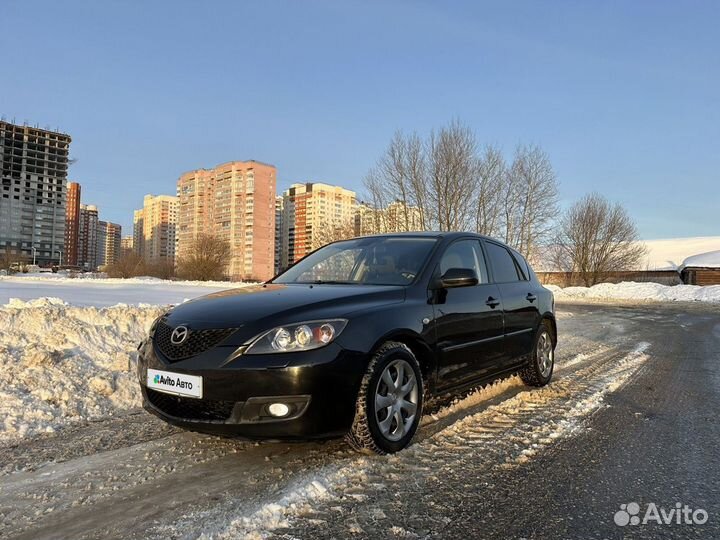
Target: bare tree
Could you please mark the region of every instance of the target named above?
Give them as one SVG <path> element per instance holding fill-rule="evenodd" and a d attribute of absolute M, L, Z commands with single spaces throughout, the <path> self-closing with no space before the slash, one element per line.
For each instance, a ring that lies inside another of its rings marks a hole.
<path fill-rule="evenodd" d="M 312 250 L 317 249 L 327 244 L 332 242 L 354 238 L 356 235 L 353 221 L 348 220 L 346 222 L 333 225 L 329 223 L 323 223 L 320 227 L 314 228 L 312 238 Z"/>
<path fill-rule="evenodd" d="M 365 178 L 364 183 L 369 196 L 369 201 L 372 206 L 377 209 L 385 208 L 394 201 L 402 202 L 405 209 L 418 208 L 420 212 L 419 218 L 422 230 L 431 226 L 427 210 L 428 191 L 426 170 L 427 166 L 423 143 L 416 133 L 406 137 L 402 132 L 397 132 L 394 136 L 385 152 Z M 401 230 L 411 230 L 411 215 L 405 214 L 405 224 L 399 224 Z M 376 222 L 375 229 L 382 232 L 381 214 L 375 214 Z"/>
<path fill-rule="evenodd" d="M 178 262 L 178 275 L 184 279 L 205 281 L 210 280 L 226 280 L 225 272 L 231 255 L 231 245 L 225 240 L 213 235 L 201 233 L 191 244 L 187 254 L 180 258 Z"/>
<path fill-rule="evenodd" d="M 599 282 L 607 272 L 636 269 L 648 250 L 639 242 L 636 226 L 624 208 L 619 204 L 613 204 L 599 194 L 590 194 L 572 206 L 562 217 L 556 242 L 556 250 L 555 261 L 560 267 L 577 273 L 587 287 Z"/>
<path fill-rule="evenodd" d="M 498 210 L 502 207 L 503 195 L 506 185 L 506 164 L 501 152 L 493 146 L 487 146 L 478 160 L 478 165 L 476 195 L 476 207 L 475 230 L 481 234 L 489 236 L 500 236 L 501 216 Z"/>
<path fill-rule="evenodd" d="M 526 257 L 532 259 L 534 251 L 538 245 L 549 238 L 555 221 L 559 214 L 558 201 L 558 188 L 555 174 L 547 154 L 537 146 L 518 146 L 511 167 L 507 170 L 503 201 L 503 210 L 505 242 L 514 247 Z"/>
<path fill-rule="evenodd" d="M 173 260 L 164 258 L 154 262 L 145 264 L 145 268 L 144 275 L 156 277 L 162 279 L 172 279 L 175 275 L 175 266 Z"/>
<path fill-rule="evenodd" d="M 141 256 L 130 249 L 124 249 L 116 262 L 108 266 L 105 270 L 109 277 L 116 278 L 128 278 L 138 276 L 145 275 L 145 262 Z"/>
<path fill-rule="evenodd" d="M 31 262 L 29 258 L 21 254 L 14 254 L 9 252 L 9 247 L 4 252 L 0 253 L 0 270 L 6 270 L 7 274 L 12 274 L 19 271 L 23 272 L 27 272 L 27 265 Z"/>
<path fill-rule="evenodd" d="M 163 279 L 171 279 L 175 274 L 174 262 L 169 259 L 162 259 L 152 262 L 148 261 L 141 256 L 130 249 L 125 249 L 116 262 L 106 267 L 105 272 L 109 277 L 118 278 L 127 278 L 141 276 L 151 276 Z"/>
<path fill-rule="evenodd" d="M 438 229 L 442 231 L 467 230 L 471 225 L 471 201 L 475 193 L 478 170 L 477 151 L 477 145 L 475 137 L 471 130 L 455 120 L 449 126 L 431 134 L 427 149 L 430 183 L 429 197 L 433 213 L 436 217 Z"/>
<path fill-rule="evenodd" d="M 538 146 L 519 146 L 509 167 L 500 150 L 492 146 L 480 149 L 473 131 L 458 121 L 453 121 L 423 141 L 415 134 L 407 136 L 397 132 L 386 150 L 364 180 L 370 206 L 377 210 L 386 209 L 394 201 L 404 204 L 404 224 L 393 221 L 398 230 L 463 230 L 474 230 L 483 234 L 500 237 L 532 259 L 533 251 L 548 239 L 558 214 L 558 189 L 556 177 L 548 156 Z M 376 221 L 374 229 L 385 233 L 382 211 L 377 211 L 371 217 Z"/>
<path fill-rule="evenodd" d="M 425 143 L 417 134 L 407 136 L 400 132 L 396 133 L 385 152 L 367 175 L 364 182 L 370 204 L 377 209 L 383 209 L 393 202 L 400 202 L 404 211 L 403 222 L 395 224 L 398 230 L 462 230 L 473 226 L 473 213 L 471 201 L 473 197 L 478 173 L 477 144 L 473 132 L 457 120 L 431 135 Z M 381 214 L 375 216 L 378 221 L 376 229 L 382 231 Z"/>

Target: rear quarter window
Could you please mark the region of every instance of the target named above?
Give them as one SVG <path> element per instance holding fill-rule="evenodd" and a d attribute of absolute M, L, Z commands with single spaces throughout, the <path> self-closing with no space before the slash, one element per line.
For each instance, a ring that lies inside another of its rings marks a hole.
<path fill-rule="evenodd" d="M 525 258 L 518 252 L 513 250 L 512 254 L 515 259 L 517 263 L 521 280 L 527 281 L 531 280 L 532 275 L 529 264 Z"/>
<path fill-rule="evenodd" d="M 494 281 L 498 283 L 513 282 L 519 281 L 520 277 L 517 265 L 513 257 L 506 248 L 497 244 L 490 242 L 486 242 L 486 247 L 491 264 L 493 272 Z"/>

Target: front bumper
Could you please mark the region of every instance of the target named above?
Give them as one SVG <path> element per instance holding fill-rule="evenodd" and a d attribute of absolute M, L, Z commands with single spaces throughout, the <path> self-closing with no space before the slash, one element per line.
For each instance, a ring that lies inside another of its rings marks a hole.
<path fill-rule="evenodd" d="M 365 354 L 345 350 L 335 343 L 312 351 L 271 355 L 251 355 L 232 358 L 235 348 L 218 346 L 197 356 L 176 362 L 168 362 L 147 339 L 139 349 L 138 374 L 145 409 L 167 422 L 189 430 L 217 435 L 255 439 L 297 439 L 328 438 L 340 436 L 348 431 L 354 418 L 358 389 L 367 364 Z M 146 376 L 149 368 L 203 377 L 203 399 L 183 398 L 161 393 L 146 387 Z M 271 418 L 262 413 L 263 405 L 275 401 L 295 403 L 287 418 Z"/>

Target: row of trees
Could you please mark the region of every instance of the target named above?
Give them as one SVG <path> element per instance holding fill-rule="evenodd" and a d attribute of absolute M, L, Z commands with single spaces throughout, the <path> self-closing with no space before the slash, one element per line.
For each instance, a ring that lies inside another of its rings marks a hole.
<path fill-rule="evenodd" d="M 396 133 L 377 163 L 369 172 L 364 183 L 370 203 L 376 208 L 385 208 L 394 201 L 401 202 L 406 214 L 397 225 L 397 230 L 470 230 L 503 240 L 532 261 L 557 270 L 577 273 L 587 285 L 595 285 L 607 272 L 637 268 L 647 251 L 639 242 L 636 225 L 621 205 L 611 203 L 598 194 L 590 194 L 561 214 L 559 207 L 558 182 L 549 157 L 539 146 L 519 145 L 509 160 L 495 145 L 481 146 L 473 132 L 457 120 L 424 138 L 416 134 Z"/>
<path fill-rule="evenodd" d="M 226 240 L 207 234 L 200 234 L 192 243 L 186 254 L 178 259 L 177 268 L 172 261 L 166 260 L 155 262 L 149 262 L 139 255 L 131 250 L 125 251 L 115 264 L 109 266 L 106 270 L 109 277 L 127 278 L 141 276 L 150 276 L 165 279 L 177 278 L 189 280 L 226 280 L 225 271 L 231 255 L 231 246 Z"/>
<path fill-rule="evenodd" d="M 539 146 L 518 146 L 509 161 L 498 148 L 491 145 L 481 146 L 473 132 L 467 127 L 456 121 L 437 131 L 433 131 L 426 140 L 415 134 L 396 133 L 386 150 L 366 177 L 364 183 L 370 203 L 376 207 L 385 207 L 394 201 L 400 201 L 409 213 L 412 208 L 419 209 L 419 225 L 421 230 L 471 230 L 502 239 L 525 255 L 532 256 L 536 247 L 548 241 L 554 221 L 558 216 L 558 186 L 555 173 L 547 155 Z M 410 230 L 414 217 L 406 213 L 405 230 Z"/>
<path fill-rule="evenodd" d="M 12 274 L 18 272 L 27 272 L 27 267 L 33 261 L 29 257 L 18 254 L 13 254 L 6 250 L 0 254 L 0 270 L 8 274 Z"/>

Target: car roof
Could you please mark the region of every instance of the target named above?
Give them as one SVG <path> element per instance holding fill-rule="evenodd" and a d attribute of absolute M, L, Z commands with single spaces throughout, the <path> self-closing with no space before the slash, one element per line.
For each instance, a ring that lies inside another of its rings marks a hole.
<path fill-rule="evenodd" d="M 411 231 L 409 232 L 398 232 L 369 235 L 362 236 L 357 238 L 399 237 L 419 237 L 442 238 L 454 238 L 471 236 L 474 237 L 498 241 L 487 236 L 472 232 L 452 231 Z"/>
<path fill-rule="evenodd" d="M 517 255 L 525 259 L 520 252 L 499 239 L 473 232 L 451 231 L 412 231 L 410 232 L 398 232 L 361 236 L 355 238 L 389 238 L 398 237 L 435 238 L 440 239 L 445 238 L 451 239 L 466 237 L 470 236 L 475 238 L 488 240 L 505 246 Z"/>

